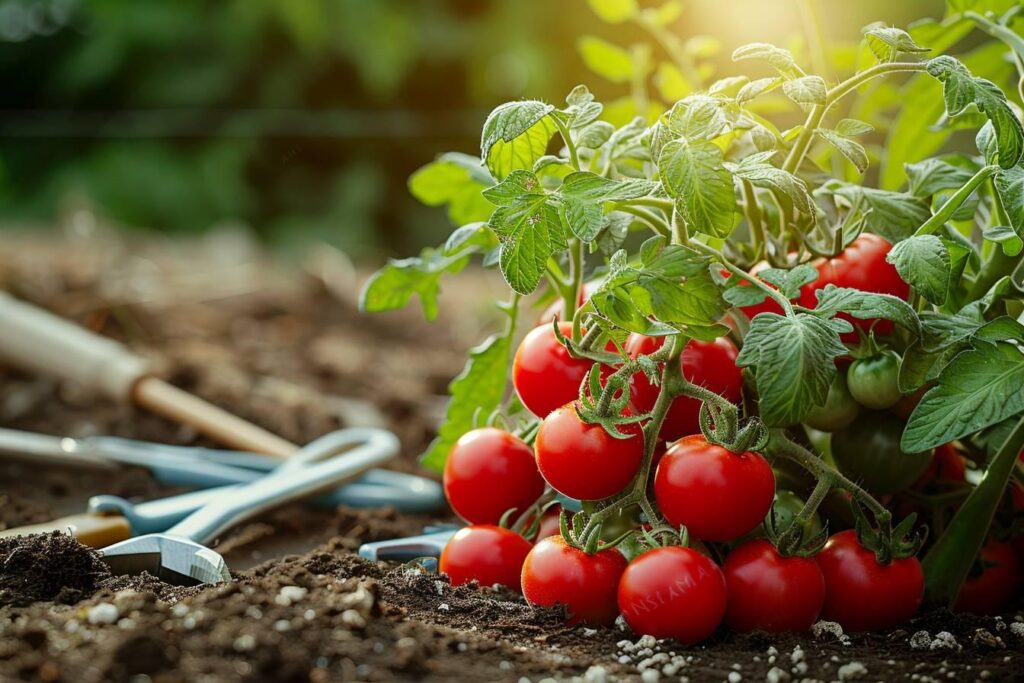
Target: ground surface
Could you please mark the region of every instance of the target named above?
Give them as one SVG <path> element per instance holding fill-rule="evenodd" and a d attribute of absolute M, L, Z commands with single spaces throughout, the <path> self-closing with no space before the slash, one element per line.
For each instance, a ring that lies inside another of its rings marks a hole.
<path fill-rule="evenodd" d="M 704 646 L 692 648 L 642 641 L 623 629 L 566 629 L 553 612 L 533 610 L 511 593 L 465 587 L 453 589 L 442 579 L 413 569 L 365 563 L 352 553 L 361 542 L 414 533 L 449 516 L 398 516 L 391 509 L 318 511 L 292 506 L 227 533 L 217 546 L 235 572 L 235 582 L 202 589 L 176 589 L 149 577 L 112 577 L 90 551 L 63 536 L 40 536 L 0 543 L 0 680 L 81 681 L 158 681 L 507 680 L 556 678 L 672 680 L 1024 680 L 1024 625 L 1013 617 L 973 619 L 932 612 L 892 633 L 840 636 L 823 626 L 816 635 L 786 636 L 719 634 Z M 461 367 L 461 352 L 483 336 L 487 319 L 485 279 L 466 273 L 463 292 L 448 296 L 440 322 L 428 327 L 415 310 L 382 317 L 360 317 L 354 304 L 358 278 L 342 256 L 324 249 L 285 270 L 258 260 L 248 242 L 227 234 L 187 247 L 148 243 L 130 246 L 91 231 L 57 244 L 0 237 L 0 287 L 128 343 L 139 352 L 162 360 L 171 381 L 301 443 L 337 426 L 383 423 L 403 439 L 404 453 L 396 468 L 415 471 L 415 456 L 431 438 L 448 378 Z M 112 434 L 175 443 L 204 443 L 192 433 L 151 415 L 102 402 L 52 382 L 0 369 L 0 425 L 55 434 Z M 138 469 L 115 473 L 54 469 L 0 460 L 0 530 L 80 511 L 91 494 L 111 493 L 143 499 L 170 493 Z"/>

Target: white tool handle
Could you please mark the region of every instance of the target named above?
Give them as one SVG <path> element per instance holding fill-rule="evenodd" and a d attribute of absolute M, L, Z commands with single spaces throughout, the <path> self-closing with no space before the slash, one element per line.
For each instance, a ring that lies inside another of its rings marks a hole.
<path fill-rule="evenodd" d="M 130 400 L 133 387 L 148 371 L 146 361 L 132 354 L 122 345 L 110 339 L 92 333 L 81 327 L 34 306 L 21 302 L 0 290 L 0 359 L 17 367 L 35 371 L 69 381 L 118 401 L 125 402 Z"/>

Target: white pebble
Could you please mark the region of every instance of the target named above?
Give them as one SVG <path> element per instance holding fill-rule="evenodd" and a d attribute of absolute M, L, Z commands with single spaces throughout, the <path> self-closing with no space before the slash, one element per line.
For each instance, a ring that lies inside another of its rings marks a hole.
<path fill-rule="evenodd" d="M 805 656 L 804 652 L 798 644 L 794 649 L 791 655 L 791 661 L 795 664 L 800 662 L 804 660 Z"/>
<path fill-rule="evenodd" d="M 1024 622 L 1016 621 L 1009 625 L 1010 632 L 1016 636 L 1020 637 L 1024 637 Z"/>
<path fill-rule="evenodd" d="M 742 675 L 736 671 L 732 671 L 728 673 L 727 679 L 729 683 L 739 683 L 742 679 Z"/>
<path fill-rule="evenodd" d="M 437 606 L 438 611 L 450 611 L 450 606 L 446 603 L 442 603 Z"/>
<path fill-rule="evenodd" d="M 306 588 L 298 586 L 283 586 L 274 600 L 276 604 L 283 606 L 289 606 L 302 600 L 307 595 L 308 591 Z"/>
<path fill-rule="evenodd" d="M 766 676 L 766 683 L 785 683 L 789 681 L 791 677 L 788 672 L 778 667 L 773 667 L 768 672 Z"/>
<path fill-rule="evenodd" d="M 855 679 L 865 675 L 869 672 L 867 669 L 861 662 L 851 662 L 838 668 L 838 674 L 840 681 L 845 681 Z"/>
<path fill-rule="evenodd" d="M 366 626 L 366 622 L 363 616 L 356 610 L 352 609 L 348 609 L 341 613 L 341 619 L 344 624 L 350 627 L 359 628 L 363 628 Z"/>
<path fill-rule="evenodd" d="M 284 619 L 276 620 L 273 626 L 274 630 L 278 632 L 286 632 L 291 630 L 291 624 L 288 620 Z"/>
<path fill-rule="evenodd" d="M 110 603 L 101 603 L 90 608 L 87 614 L 87 619 L 90 624 L 112 624 L 116 622 L 120 615 L 119 609 L 114 605 Z"/>
<path fill-rule="evenodd" d="M 660 678 L 660 672 L 655 669 L 649 669 L 642 672 L 641 677 L 642 683 L 657 683 Z"/>
<path fill-rule="evenodd" d="M 254 636 L 250 634 L 244 634 L 235 639 L 233 646 L 233 650 L 240 652 L 247 652 L 253 650 L 256 644 L 256 640 Z"/>
<path fill-rule="evenodd" d="M 930 649 L 934 650 L 939 649 L 946 649 L 961 650 L 962 648 L 953 635 L 947 631 L 943 631 L 936 634 L 930 645 Z"/>
<path fill-rule="evenodd" d="M 913 634 L 909 640 L 909 644 L 912 649 L 930 649 L 932 641 L 930 634 L 927 631 L 921 630 Z"/>

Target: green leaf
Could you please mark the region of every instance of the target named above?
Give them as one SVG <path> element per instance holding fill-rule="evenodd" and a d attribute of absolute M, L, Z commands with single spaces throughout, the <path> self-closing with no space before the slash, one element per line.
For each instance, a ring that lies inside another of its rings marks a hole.
<path fill-rule="evenodd" d="M 669 195 L 677 200 L 676 206 L 691 230 L 723 238 L 732 231 L 735 200 L 732 176 L 724 165 L 721 149 L 709 142 L 699 142 L 691 143 L 684 140 L 673 140 L 663 147 L 658 163 L 662 184 Z"/>
<path fill-rule="evenodd" d="M 817 304 L 814 310 L 815 314 L 832 316 L 842 311 L 855 318 L 862 319 L 882 318 L 893 321 L 918 336 L 921 334 L 921 324 L 916 312 L 906 301 L 891 295 L 866 292 L 851 288 L 842 288 L 829 284 L 825 288 L 816 291 Z"/>
<path fill-rule="evenodd" d="M 935 380 L 947 364 L 961 349 L 961 345 L 955 345 L 939 351 L 926 351 L 918 339 L 905 349 L 900 363 L 898 379 L 898 387 L 901 393 L 908 394 L 913 393 L 928 382 Z"/>
<path fill-rule="evenodd" d="M 865 213 L 865 230 L 881 236 L 891 243 L 895 243 L 910 236 L 931 217 L 930 209 L 924 201 L 907 193 L 893 192 L 849 184 L 832 182 L 826 185 L 825 190 L 843 198 L 853 206 L 858 204 Z"/>
<path fill-rule="evenodd" d="M 559 192 L 563 196 L 581 200 L 602 201 L 623 201 L 651 195 L 656 191 L 658 186 L 656 182 L 640 179 L 613 180 L 590 172 L 581 171 L 570 174 L 564 180 Z"/>
<path fill-rule="evenodd" d="M 653 328 L 651 317 L 663 323 L 707 328 L 715 324 L 727 308 L 717 287 L 711 277 L 709 258 L 684 245 L 668 245 L 663 237 L 653 237 L 641 246 L 639 264 L 630 263 L 622 250 L 614 255 L 610 262 L 610 270 L 604 281 L 591 298 L 598 311 L 616 324 L 633 332 L 646 333 Z"/>
<path fill-rule="evenodd" d="M 807 105 L 824 104 L 827 96 L 827 87 L 824 80 L 819 76 L 812 75 L 788 80 L 782 84 L 783 91 L 789 98 L 798 103 Z"/>
<path fill-rule="evenodd" d="M 606 256 L 610 256 L 620 249 L 628 236 L 630 227 L 636 219 L 633 215 L 622 212 L 614 211 L 603 216 L 602 227 L 596 241 L 598 249 Z"/>
<path fill-rule="evenodd" d="M 784 83 L 785 79 L 778 77 L 770 77 L 768 78 L 763 78 L 752 81 L 743 86 L 736 95 L 736 100 L 741 103 L 745 103 L 759 96 L 775 89 Z"/>
<path fill-rule="evenodd" d="M 1024 411 L 1024 354 L 1012 344 L 975 341 L 973 348 L 959 354 L 944 368 L 935 386 L 926 393 L 910 417 L 901 441 L 904 451 L 917 452 L 959 439 Z"/>
<path fill-rule="evenodd" d="M 409 177 L 409 188 L 412 195 L 428 206 L 448 205 L 448 213 L 452 223 L 461 224 L 484 220 L 488 218 L 493 209 L 480 193 L 495 182 L 478 158 L 456 153 L 440 155 L 435 161 L 421 167 Z"/>
<path fill-rule="evenodd" d="M 617 46 L 602 39 L 592 36 L 584 36 L 578 42 L 578 49 L 585 64 L 590 70 L 614 83 L 627 83 L 633 76 L 635 66 L 629 52 Z"/>
<path fill-rule="evenodd" d="M 985 320 L 974 306 L 969 306 L 954 314 L 924 311 L 920 315 L 922 328 L 921 341 L 924 350 L 930 352 L 949 348 L 960 342 L 969 338 L 981 327 L 985 324 Z"/>
<path fill-rule="evenodd" d="M 495 235 L 484 222 L 475 222 L 460 227 L 450 235 L 444 246 L 444 256 L 464 255 L 472 251 L 486 251 L 497 245 L 497 241 Z"/>
<path fill-rule="evenodd" d="M 708 140 L 716 137 L 725 131 L 728 126 L 728 120 L 723 109 L 723 100 L 705 95 L 691 95 L 676 103 L 669 112 L 666 119 L 668 128 L 675 136 L 684 138 L 689 141 Z"/>
<path fill-rule="evenodd" d="M 866 43 L 879 61 L 884 62 L 892 62 L 900 53 L 921 53 L 930 52 L 929 48 L 923 47 L 917 44 L 908 32 L 893 27 L 875 26 L 865 32 Z"/>
<path fill-rule="evenodd" d="M 636 15 L 638 8 L 636 0 L 588 0 L 588 4 L 598 17 L 604 21 L 611 24 L 618 24 L 626 21 Z"/>
<path fill-rule="evenodd" d="M 771 157 L 773 153 L 761 153 L 746 157 L 738 164 L 726 164 L 727 168 L 736 176 L 747 180 L 753 185 L 774 191 L 789 198 L 800 212 L 813 217 L 815 213 L 815 206 L 805 182 L 796 176 L 772 165 L 763 160 Z"/>
<path fill-rule="evenodd" d="M 518 197 L 529 194 L 544 194 L 539 181 L 532 172 L 518 169 L 513 171 L 498 184 L 485 190 L 482 194 L 491 203 L 498 206 L 508 206 Z"/>
<path fill-rule="evenodd" d="M 896 244 L 886 257 L 887 261 L 895 266 L 901 278 L 908 283 L 931 303 L 941 306 L 946 301 L 951 271 L 950 253 L 941 239 L 933 235 L 923 235 L 911 237 Z"/>
<path fill-rule="evenodd" d="M 605 121 L 595 121 L 580 129 L 576 129 L 572 134 L 575 143 L 578 148 L 594 149 L 598 149 L 608 141 L 615 130 L 613 125 Z"/>
<path fill-rule="evenodd" d="M 1024 249 L 1024 240 L 1012 227 L 1006 226 L 983 227 L 982 234 L 985 239 L 999 244 L 1004 254 L 1009 257 L 1017 257 Z"/>
<path fill-rule="evenodd" d="M 812 407 L 824 404 L 830 386 L 836 374 L 835 359 L 847 354 L 847 348 L 840 342 L 839 334 L 850 327 L 845 321 L 825 320 L 806 314 L 799 314 L 789 317 L 767 312 L 754 317 L 736 362 L 738 366 L 752 368 L 758 392 L 761 419 L 770 426 L 787 426 L 801 421 Z"/>
<path fill-rule="evenodd" d="M 990 81 L 972 76 L 969 70 L 956 59 L 947 55 L 942 55 L 929 61 L 927 69 L 929 74 L 943 83 L 943 92 L 947 112 L 951 117 L 960 114 L 972 103 L 988 117 L 994 128 L 1000 166 L 1005 169 L 1015 166 L 1024 154 L 1024 128 L 1010 107 L 1002 90 Z"/>
<path fill-rule="evenodd" d="M 864 173 L 869 165 L 869 161 L 867 153 L 864 147 L 856 141 L 842 135 L 835 131 L 823 128 L 818 128 L 815 133 L 830 144 L 852 163 L 860 173 Z"/>
<path fill-rule="evenodd" d="M 836 133 L 845 137 L 853 137 L 869 133 L 873 131 L 874 127 L 869 123 L 855 119 L 849 118 L 844 118 L 839 121 L 834 129 Z"/>
<path fill-rule="evenodd" d="M 567 108 L 563 112 L 567 118 L 567 124 L 570 129 L 576 129 L 581 128 L 595 121 L 601 114 L 603 110 L 603 105 L 597 101 L 585 85 L 577 85 L 566 98 Z"/>
<path fill-rule="evenodd" d="M 1024 239 L 1024 166 L 1019 165 L 1003 170 L 995 175 L 993 180 L 996 191 L 1009 219 L 1011 226 L 1019 239 Z"/>
<path fill-rule="evenodd" d="M 534 100 L 525 100 L 502 104 L 490 113 L 484 125 L 481 140 L 481 156 L 495 178 L 501 180 L 513 170 L 522 169 L 531 169 L 536 161 L 543 156 L 556 129 L 548 115 L 555 109 L 552 105 Z"/>
<path fill-rule="evenodd" d="M 815 267 L 809 264 L 802 264 L 788 270 L 772 268 L 764 269 L 758 273 L 758 277 L 773 285 L 788 299 L 796 299 L 800 294 L 800 288 L 818 279 L 819 273 Z M 751 287 L 743 287 L 749 289 Z"/>
<path fill-rule="evenodd" d="M 940 158 L 930 158 L 917 163 L 906 163 L 904 168 L 910 183 L 910 193 L 915 196 L 923 198 L 931 196 L 942 190 L 959 188 L 969 181 L 974 173 L 970 168 L 954 165 Z"/>
<path fill-rule="evenodd" d="M 588 243 L 595 239 L 603 227 L 603 209 L 601 203 L 587 200 L 577 200 L 569 198 L 562 201 L 559 208 L 559 214 L 571 232 L 583 242 Z"/>
<path fill-rule="evenodd" d="M 803 72 L 796 64 L 793 55 L 787 50 L 780 48 L 768 43 L 751 43 L 735 49 L 732 55 L 733 62 L 750 59 L 765 61 L 788 79 L 803 77 Z"/>
<path fill-rule="evenodd" d="M 456 273 L 462 270 L 468 262 L 468 257 L 464 255 L 446 256 L 442 251 L 431 248 L 422 251 L 420 256 L 398 260 L 390 260 L 388 264 L 372 275 L 363 288 L 360 298 L 360 309 L 366 312 L 382 312 L 404 308 L 414 294 L 419 296 L 424 315 L 429 320 L 435 319 L 438 312 L 437 299 L 440 289 L 440 279 L 446 273 Z"/>
<path fill-rule="evenodd" d="M 449 454 L 456 441 L 464 434 L 476 427 L 475 418 L 481 415 L 485 417 L 499 408 L 506 389 L 508 368 L 511 351 L 511 327 L 504 334 L 492 336 L 470 351 L 467 363 L 462 371 L 449 385 L 450 398 L 446 408 L 445 420 L 439 429 L 438 434 L 422 457 L 422 465 L 441 472 Z"/>
<path fill-rule="evenodd" d="M 518 196 L 510 205 L 500 207 L 492 214 L 489 225 L 501 242 L 499 264 L 502 274 L 512 289 L 521 294 L 528 294 L 535 290 L 546 268 L 548 258 L 567 247 L 566 238 L 557 206 L 544 195 L 529 195 Z"/>

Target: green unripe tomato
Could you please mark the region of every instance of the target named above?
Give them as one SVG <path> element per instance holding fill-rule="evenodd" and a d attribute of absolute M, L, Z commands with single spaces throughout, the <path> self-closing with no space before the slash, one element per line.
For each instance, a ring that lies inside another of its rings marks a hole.
<path fill-rule="evenodd" d="M 863 411 L 856 420 L 847 427 L 834 433 L 832 437 L 832 455 L 841 472 L 871 492 L 877 494 L 886 494 L 898 492 L 912 485 L 927 469 L 932 459 L 932 450 L 916 453 L 906 453 L 899 447 L 904 425 L 903 421 L 888 412 Z"/>
<path fill-rule="evenodd" d="M 857 402 L 866 407 L 878 410 L 888 409 L 897 403 L 902 396 L 897 385 L 901 359 L 898 354 L 890 350 L 886 350 L 874 356 L 857 360 L 852 363 L 848 371 L 847 382 L 850 393 Z"/>
<path fill-rule="evenodd" d="M 803 421 L 806 425 L 820 431 L 833 432 L 849 425 L 857 416 L 860 411 L 860 406 L 851 394 L 849 390 L 846 376 L 839 372 L 831 385 L 824 405 L 813 407 Z"/>

